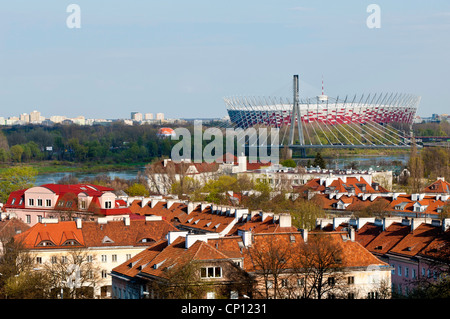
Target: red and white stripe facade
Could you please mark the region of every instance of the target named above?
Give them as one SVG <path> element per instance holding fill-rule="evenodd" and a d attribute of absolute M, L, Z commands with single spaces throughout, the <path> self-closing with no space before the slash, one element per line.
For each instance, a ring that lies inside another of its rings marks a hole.
<path fill-rule="evenodd" d="M 376 94 L 371 97 L 370 95 L 366 97 L 362 96 L 349 99 L 345 98 L 344 100 L 331 98 L 324 95 L 311 99 L 303 99 L 299 101 L 300 115 L 303 123 L 317 122 L 329 125 L 352 123 L 358 123 L 375 122 L 381 124 L 396 122 L 411 124 L 415 116 L 420 99 L 420 97 L 408 94 Z M 245 128 L 253 126 L 258 124 L 273 127 L 280 127 L 286 125 L 290 125 L 293 105 L 291 101 L 280 99 L 282 98 L 250 97 L 230 97 L 224 99 L 231 122 L 238 127 Z"/>

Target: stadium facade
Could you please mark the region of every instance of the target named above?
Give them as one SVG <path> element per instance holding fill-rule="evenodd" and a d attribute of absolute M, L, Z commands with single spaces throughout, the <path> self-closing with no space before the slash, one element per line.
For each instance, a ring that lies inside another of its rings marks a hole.
<path fill-rule="evenodd" d="M 314 98 L 299 99 L 300 117 L 303 123 L 317 122 L 330 125 L 353 123 L 375 122 L 379 124 L 387 124 L 393 122 L 412 124 L 421 98 L 410 94 L 396 94 L 392 93 L 356 96 L 343 99 L 329 97 L 323 94 Z M 263 126 L 278 127 L 291 124 L 291 118 L 293 103 L 287 99 L 268 97 L 226 97 L 224 99 L 231 122 L 236 126 L 244 129 L 258 124 Z"/>

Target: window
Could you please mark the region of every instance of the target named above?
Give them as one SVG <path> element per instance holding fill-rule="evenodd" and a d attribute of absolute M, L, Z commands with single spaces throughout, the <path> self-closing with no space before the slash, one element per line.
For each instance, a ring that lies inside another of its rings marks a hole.
<path fill-rule="evenodd" d="M 29 224 L 31 223 L 31 215 L 26 215 L 26 223 Z"/>
<path fill-rule="evenodd" d="M 379 297 L 378 292 L 369 292 L 368 295 L 368 299 L 378 299 Z"/>
<path fill-rule="evenodd" d="M 14 204 L 16 200 L 16 198 L 13 198 L 11 202 L 11 205 L 15 205 Z"/>
<path fill-rule="evenodd" d="M 87 258 L 87 262 L 93 262 L 93 256 L 92 255 L 88 255 Z"/>
<path fill-rule="evenodd" d="M 416 277 L 416 269 L 413 268 L 412 271 L 412 278 L 415 279 Z"/>
<path fill-rule="evenodd" d="M 46 207 L 51 207 L 51 199 L 46 199 Z"/>
<path fill-rule="evenodd" d="M 80 200 L 80 208 L 82 209 L 86 209 L 86 201 L 82 200 L 81 202 Z"/>
<path fill-rule="evenodd" d="M 51 258 L 51 262 L 52 264 L 56 264 L 57 262 L 57 257 L 56 256 L 52 256 Z"/>
<path fill-rule="evenodd" d="M 407 267 L 405 267 L 405 277 L 409 277 L 409 268 Z"/>
<path fill-rule="evenodd" d="M 112 262 L 117 262 L 117 256 L 118 255 L 114 254 L 112 256 Z"/>
<path fill-rule="evenodd" d="M 101 258 L 102 262 L 107 262 L 107 255 L 101 255 Z"/>
<path fill-rule="evenodd" d="M 112 208 L 112 202 L 110 201 L 106 201 L 105 204 L 105 208 Z"/>
<path fill-rule="evenodd" d="M 38 222 L 39 223 L 43 222 L 42 221 L 42 216 L 40 215 L 37 216 Z"/>
<path fill-rule="evenodd" d="M 42 264 L 42 257 L 36 257 L 36 263 L 38 264 Z"/>
<path fill-rule="evenodd" d="M 222 271 L 221 267 L 202 267 L 201 270 L 201 278 L 218 278 L 222 277 Z"/>
<path fill-rule="evenodd" d="M 333 277 L 329 277 L 327 281 L 328 281 L 328 285 L 333 286 L 335 285 L 335 278 Z"/>
<path fill-rule="evenodd" d="M 62 256 L 61 258 L 61 262 L 64 264 L 68 262 L 68 260 L 67 256 Z"/>
<path fill-rule="evenodd" d="M 426 274 L 425 269 L 423 266 L 422 271 L 422 276 L 425 276 L 425 272 Z"/>
<path fill-rule="evenodd" d="M 399 265 L 397 269 L 397 272 L 398 276 L 402 276 L 402 269 L 400 265 Z"/>
<path fill-rule="evenodd" d="M 68 208 L 71 208 L 73 204 L 73 202 L 72 201 L 68 201 L 66 204 L 67 209 Z"/>
<path fill-rule="evenodd" d="M 101 276 L 103 277 L 101 278 L 107 278 L 108 273 L 107 270 L 102 270 Z"/>
<path fill-rule="evenodd" d="M 131 254 L 126 254 L 126 258 L 127 260 L 131 258 Z"/>
<path fill-rule="evenodd" d="M 43 205 L 43 200 L 41 199 L 37 199 L 37 206 L 42 207 Z"/>
<path fill-rule="evenodd" d="M 354 284 L 354 276 L 349 276 L 348 279 L 348 284 Z"/>
<path fill-rule="evenodd" d="M 30 206 L 34 206 L 34 199 L 30 198 L 28 202 L 29 207 Z"/>

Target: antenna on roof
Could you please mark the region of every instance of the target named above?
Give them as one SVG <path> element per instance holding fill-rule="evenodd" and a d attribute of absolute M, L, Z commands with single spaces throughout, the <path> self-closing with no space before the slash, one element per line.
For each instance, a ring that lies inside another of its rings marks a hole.
<path fill-rule="evenodd" d="M 327 97 L 324 93 L 324 87 L 323 74 L 322 77 L 322 94 L 316 98 L 318 98 L 318 101 L 322 101 L 321 102 L 329 100 L 328 99 L 328 95 Z"/>
<path fill-rule="evenodd" d="M 322 97 L 324 94 L 324 87 L 323 74 L 322 77 Z"/>

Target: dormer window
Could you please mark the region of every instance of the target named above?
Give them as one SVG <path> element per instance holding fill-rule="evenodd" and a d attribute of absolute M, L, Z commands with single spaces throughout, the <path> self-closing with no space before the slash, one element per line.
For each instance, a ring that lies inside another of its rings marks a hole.
<path fill-rule="evenodd" d="M 48 240 L 43 240 L 45 241 L 41 241 L 37 246 L 39 247 L 54 246 L 56 245 L 52 242 Z"/>
<path fill-rule="evenodd" d="M 149 243 L 154 242 L 154 240 L 150 238 L 144 238 L 139 241 L 141 243 Z"/>
<path fill-rule="evenodd" d="M 70 239 L 72 240 L 67 240 L 61 245 L 64 246 L 71 246 L 80 245 L 76 240 Z"/>

